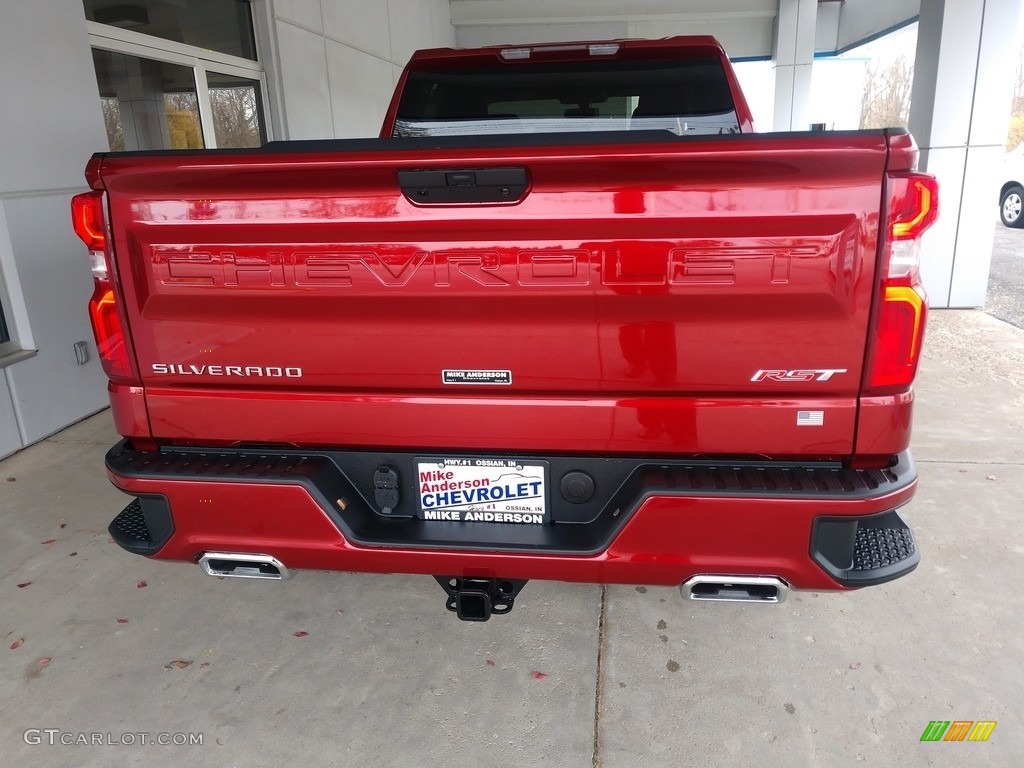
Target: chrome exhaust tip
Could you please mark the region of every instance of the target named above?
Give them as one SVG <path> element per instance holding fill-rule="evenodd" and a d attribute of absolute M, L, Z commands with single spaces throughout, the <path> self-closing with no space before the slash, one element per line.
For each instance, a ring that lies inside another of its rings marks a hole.
<path fill-rule="evenodd" d="M 728 575 L 700 575 L 692 578 L 682 584 L 680 588 L 682 596 L 686 599 L 702 601 L 745 602 L 775 604 L 785 602 L 790 588 L 782 579 L 775 577 Z"/>
<path fill-rule="evenodd" d="M 209 575 L 213 576 L 258 579 L 282 580 L 291 578 L 292 574 L 281 561 L 272 556 L 263 554 L 210 552 L 204 552 L 198 561 L 201 568 Z"/>

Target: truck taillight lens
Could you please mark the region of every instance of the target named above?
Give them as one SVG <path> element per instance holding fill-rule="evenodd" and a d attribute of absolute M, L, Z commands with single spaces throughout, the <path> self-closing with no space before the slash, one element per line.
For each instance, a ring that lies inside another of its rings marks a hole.
<path fill-rule="evenodd" d="M 138 379 L 126 340 L 119 302 L 114 289 L 114 282 L 110 268 L 110 252 L 104 208 L 103 191 L 93 191 L 72 197 L 72 219 L 75 232 L 89 249 L 94 281 L 94 290 L 89 303 L 89 313 L 102 366 L 109 379 L 115 383 L 136 384 Z"/>
<path fill-rule="evenodd" d="M 938 192 L 936 179 L 922 174 L 911 174 L 906 176 L 889 177 L 894 186 L 890 212 L 890 233 L 893 241 L 917 239 L 936 220 L 938 213 Z"/>
<path fill-rule="evenodd" d="M 106 244 L 106 233 L 105 218 L 103 214 L 103 199 L 102 192 L 96 191 L 77 195 L 72 198 L 72 215 L 74 231 L 91 251 L 104 251 Z"/>
<path fill-rule="evenodd" d="M 926 312 L 926 298 L 918 288 L 906 286 L 885 286 L 883 293 L 876 328 L 873 357 L 869 387 L 873 395 L 906 390 L 912 383 L 916 373 L 924 331 Z"/>
<path fill-rule="evenodd" d="M 130 360 L 123 327 L 114 291 L 108 281 L 94 280 L 94 291 L 89 303 L 90 317 L 102 366 L 109 379 L 117 383 L 137 383 L 137 378 Z"/>
<path fill-rule="evenodd" d="M 889 194 L 888 231 L 883 233 L 884 242 L 882 271 L 866 385 L 868 394 L 877 395 L 905 391 L 912 385 L 918 367 L 927 313 L 927 299 L 919 278 L 920 250 L 920 237 L 936 220 L 938 213 L 938 186 L 934 177 L 917 173 L 890 174 L 887 179 Z"/>

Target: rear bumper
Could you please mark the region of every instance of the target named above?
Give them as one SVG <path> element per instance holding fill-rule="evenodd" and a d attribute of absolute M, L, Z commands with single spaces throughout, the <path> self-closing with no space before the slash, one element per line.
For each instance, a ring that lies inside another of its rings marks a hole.
<path fill-rule="evenodd" d="M 552 524 L 540 526 L 430 521 L 381 514 L 356 477 L 380 459 L 375 455 L 327 453 L 174 450 L 150 453 L 135 451 L 123 442 L 107 453 L 107 472 L 118 489 L 137 497 L 111 525 L 111 535 L 128 550 L 163 560 L 197 562 L 204 552 L 266 553 L 289 568 L 607 583 L 678 585 L 699 574 L 775 575 L 795 589 L 832 590 L 880 583 L 907 574 L 920 559 L 913 537 L 896 510 L 913 497 L 917 474 L 908 453 L 901 454 L 887 470 L 852 470 L 823 464 L 593 459 L 548 457 L 554 476 L 568 466 L 602 465 L 609 473 L 598 482 L 612 488 L 587 511 L 564 505 Z"/>

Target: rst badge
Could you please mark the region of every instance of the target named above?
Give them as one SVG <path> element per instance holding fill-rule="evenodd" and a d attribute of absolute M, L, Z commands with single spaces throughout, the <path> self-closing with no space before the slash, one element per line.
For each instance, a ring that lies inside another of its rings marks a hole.
<path fill-rule="evenodd" d="M 799 383 L 816 381 L 821 382 L 828 381 L 835 375 L 847 373 L 847 369 L 794 369 L 790 370 L 780 369 L 758 370 L 751 378 L 750 382 L 763 382 L 768 381 L 784 383 Z"/>

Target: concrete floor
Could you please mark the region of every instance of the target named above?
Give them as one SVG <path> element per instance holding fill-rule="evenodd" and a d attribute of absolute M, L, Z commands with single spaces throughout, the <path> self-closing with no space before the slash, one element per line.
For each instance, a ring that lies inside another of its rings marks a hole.
<path fill-rule="evenodd" d="M 1000 223 L 995 224 L 995 235 L 985 308 L 986 312 L 1020 328 L 1024 328 L 1024 228 L 1007 228 Z"/>
<path fill-rule="evenodd" d="M 782 607 L 684 603 L 674 589 L 529 583 L 512 615 L 483 624 L 461 624 L 442 609 L 442 592 L 429 578 L 302 573 L 289 582 L 267 583 L 211 579 L 194 566 L 153 563 L 122 551 L 108 540 L 105 526 L 125 502 L 102 473 L 102 455 L 116 437 L 104 412 L 0 463 L 0 492 L 0 766 L 430 766 L 828 766 L 865 765 L 1009 766 L 1024 754 L 1024 658 L 1021 524 L 1024 512 L 1024 332 L 980 312 L 935 312 L 932 316 L 919 389 L 914 445 L 921 476 L 919 495 L 906 512 L 924 554 L 921 568 L 903 580 L 851 594 L 797 593 Z M 930 720 L 998 720 L 987 743 L 920 743 Z M 135 739 L 135 745 L 66 745 L 25 741 L 26 729 L 58 729 L 68 740 L 97 732 L 104 741 Z M 202 733 L 202 746 L 141 746 L 139 733 Z"/>

